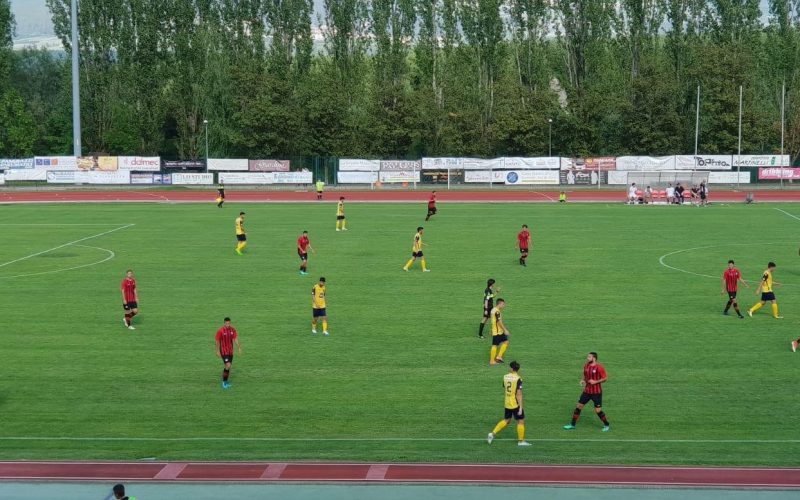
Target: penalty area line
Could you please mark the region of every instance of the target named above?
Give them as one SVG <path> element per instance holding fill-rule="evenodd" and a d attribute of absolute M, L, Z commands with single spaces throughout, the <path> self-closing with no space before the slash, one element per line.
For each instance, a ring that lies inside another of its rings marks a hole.
<path fill-rule="evenodd" d="M 800 221 L 800 217 L 794 215 L 789 213 L 784 210 L 778 208 L 774 208 L 774 210 L 776 210 L 782 213 L 799 221 Z"/>

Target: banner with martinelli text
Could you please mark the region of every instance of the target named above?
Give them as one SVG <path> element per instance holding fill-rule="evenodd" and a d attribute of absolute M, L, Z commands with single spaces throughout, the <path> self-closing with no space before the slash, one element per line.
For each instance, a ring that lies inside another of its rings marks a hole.
<path fill-rule="evenodd" d="M 791 162 L 790 155 L 782 155 L 775 154 L 773 155 L 733 155 L 733 167 L 785 167 L 790 166 Z"/>

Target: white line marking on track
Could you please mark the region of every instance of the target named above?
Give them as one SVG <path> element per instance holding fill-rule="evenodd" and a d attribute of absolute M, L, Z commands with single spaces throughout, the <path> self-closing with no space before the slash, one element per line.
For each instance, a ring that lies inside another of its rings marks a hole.
<path fill-rule="evenodd" d="M 4 267 L 14 263 L 22 261 L 34 257 L 78 243 L 105 235 L 134 226 L 136 224 L 128 224 L 100 233 L 86 237 L 66 243 L 46 250 L 35 253 L 10 261 L 0 264 L 0 267 Z"/>
<path fill-rule="evenodd" d="M 776 210 L 783 213 L 784 214 L 797 220 L 800 221 L 800 217 L 794 215 L 787 212 L 783 210 L 778 208 L 773 208 Z"/>
<path fill-rule="evenodd" d="M 0 279 L 8 279 L 13 278 L 37 276 L 41 275 L 58 273 L 78 269 L 89 267 L 103 263 L 114 258 L 116 254 L 112 251 L 104 248 L 84 245 L 72 245 L 74 246 L 95 249 L 107 252 L 109 255 L 101 260 L 86 264 L 71 267 L 33 273 L 29 273 L 10 276 L 0 276 Z"/>

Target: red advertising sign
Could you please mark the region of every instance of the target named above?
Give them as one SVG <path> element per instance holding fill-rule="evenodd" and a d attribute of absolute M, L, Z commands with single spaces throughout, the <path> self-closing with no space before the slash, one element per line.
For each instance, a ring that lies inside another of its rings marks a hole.
<path fill-rule="evenodd" d="M 761 180 L 776 180 L 780 179 L 793 180 L 800 180 L 800 168 L 759 168 L 759 173 L 758 178 Z"/>

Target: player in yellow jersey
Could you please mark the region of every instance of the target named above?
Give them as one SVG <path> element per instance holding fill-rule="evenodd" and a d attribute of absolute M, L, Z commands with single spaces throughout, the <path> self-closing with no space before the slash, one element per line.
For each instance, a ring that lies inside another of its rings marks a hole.
<path fill-rule="evenodd" d="M 336 231 L 347 231 L 346 224 L 346 220 L 344 212 L 344 202 L 345 198 L 340 196 L 337 206 L 337 210 Z"/>
<path fill-rule="evenodd" d="M 325 336 L 329 335 L 328 329 L 326 309 L 326 279 L 321 277 L 318 284 L 315 284 L 312 290 L 312 333 L 315 334 L 317 333 L 316 327 L 319 319 L 321 318 L 323 333 Z"/>
<path fill-rule="evenodd" d="M 422 240 L 424 228 L 422 227 L 418 227 L 414 239 L 412 247 L 412 258 L 408 260 L 403 269 L 404 271 L 408 271 L 418 257 L 421 259 L 422 272 L 431 272 L 427 268 L 425 259 L 422 250 L 425 245 Z"/>
<path fill-rule="evenodd" d="M 237 245 L 235 250 L 238 255 L 243 255 L 243 251 L 247 245 L 247 241 L 246 232 L 244 226 L 245 212 L 240 212 L 239 216 L 235 220 L 235 230 L 237 241 Z"/>
<path fill-rule="evenodd" d="M 503 377 L 504 401 L 504 405 L 505 411 L 503 420 L 499 421 L 492 431 L 487 435 L 487 441 L 490 445 L 497 434 L 503 430 L 510 422 L 512 418 L 517 419 L 517 428 L 518 446 L 531 446 L 525 439 L 525 416 L 523 406 L 522 380 L 518 373 L 520 366 L 518 362 L 512 361 L 510 364 L 510 372 Z"/>
<path fill-rule="evenodd" d="M 505 300 L 500 298 L 490 313 L 492 340 L 492 346 L 490 352 L 490 365 L 494 365 L 498 363 L 503 363 L 503 357 L 508 347 L 508 337 L 510 333 L 507 329 L 503 321 L 501 313 L 505 306 Z"/>
<path fill-rule="evenodd" d="M 774 319 L 783 319 L 779 314 L 778 305 L 774 293 L 774 287 L 781 284 L 773 281 L 773 273 L 776 266 L 775 262 L 769 262 L 767 270 L 764 271 L 761 282 L 755 293 L 757 296 L 761 292 L 761 298 L 760 302 L 756 304 L 748 310 L 749 317 L 752 317 L 754 312 L 760 309 L 768 301 L 770 301 Z"/>

